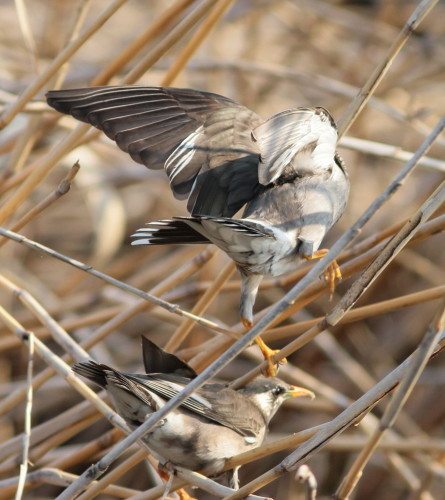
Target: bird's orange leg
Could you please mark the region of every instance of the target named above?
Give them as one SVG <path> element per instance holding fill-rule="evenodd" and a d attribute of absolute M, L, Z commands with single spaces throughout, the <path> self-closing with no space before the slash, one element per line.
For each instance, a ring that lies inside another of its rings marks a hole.
<path fill-rule="evenodd" d="M 184 488 L 179 488 L 176 492 L 181 500 L 197 500 L 197 499 L 191 496 L 186 492 Z M 167 482 L 167 484 L 170 479 L 170 475 L 174 473 L 172 472 L 167 472 L 161 468 L 159 466 L 158 468 L 158 472 L 159 476 Z M 165 492 L 164 495 L 166 494 Z"/>
<path fill-rule="evenodd" d="M 278 363 L 274 363 L 273 356 L 280 350 L 274 350 L 268 347 L 261 337 L 256 337 L 255 341 L 259 347 L 265 359 L 268 363 L 265 373 L 266 377 L 272 377 L 276 376 L 277 372 L 277 367 L 279 363 L 288 363 L 285 357 Z M 251 328 L 254 324 L 245 318 L 241 318 L 243 325 L 247 328 Z"/>
<path fill-rule="evenodd" d="M 325 282 L 329 285 L 330 296 L 332 297 L 335 290 L 336 280 L 341 281 L 342 275 L 338 263 L 334 260 L 328 267 L 324 272 L 324 278 Z M 312 256 L 308 256 L 304 255 L 304 258 L 309 261 L 320 258 L 324 257 L 328 253 L 329 249 L 321 249 L 314 252 Z"/>
<path fill-rule="evenodd" d="M 181 488 L 176 491 L 176 492 L 181 500 L 198 500 L 194 497 L 191 497 L 185 490 L 184 488 Z"/>
<path fill-rule="evenodd" d="M 285 357 L 279 363 L 275 363 L 273 358 L 275 354 L 279 352 L 279 350 L 274 350 L 268 347 L 261 337 L 256 337 L 255 341 L 259 347 L 265 359 L 268 363 L 267 367 L 264 374 L 268 377 L 272 377 L 276 376 L 277 372 L 277 368 L 280 363 L 288 363 Z"/>

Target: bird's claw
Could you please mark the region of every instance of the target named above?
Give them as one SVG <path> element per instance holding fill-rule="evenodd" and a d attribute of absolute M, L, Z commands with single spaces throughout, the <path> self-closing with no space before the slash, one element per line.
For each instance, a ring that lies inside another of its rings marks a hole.
<path fill-rule="evenodd" d="M 197 500 L 196 498 L 189 495 L 185 490 L 186 489 L 180 488 L 182 489 L 178 489 L 176 492 L 181 500 Z"/>
<path fill-rule="evenodd" d="M 163 463 L 159 462 L 158 465 L 158 472 L 160 477 L 166 482 L 166 487 L 162 499 L 166 498 L 169 493 L 171 486 L 175 473 L 175 469 L 171 461 L 167 461 Z M 181 488 L 175 491 L 181 500 L 197 500 L 196 498 L 189 495 L 185 489 Z"/>
<path fill-rule="evenodd" d="M 269 352 L 270 352 L 270 356 L 265 357 L 265 360 L 267 360 L 267 367 L 264 369 L 263 374 L 267 377 L 275 377 L 277 374 L 279 365 L 286 364 L 287 364 L 287 360 L 288 359 L 284 358 L 277 363 L 275 363 L 273 358 L 275 354 L 279 352 L 281 350 L 274 350 L 270 349 Z"/>
<path fill-rule="evenodd" d="M 256 342 L 260 348 L 264 357 L 267 362 L 267 365 L 264 371 L 264 375 L 267 377 L 275 377 L 278 371 L 277 367 L 281 364 L 286 364 L 287 362 L 286 358 L 284 358 L 278 363 L 274 361 L 274 355 L 280 351 L 278 350 L 274 350 L 268 347 L 265 343 L 260 337 L 256 337 Z"/>
<path fill-rule="evenodd" d="M 340 268 L 336 260 L 333 260 L 324 272 L 323 275 L 325 282 L 329 285 L 330 299 L 333 295 L 336 287 L 336 282 L 342 280 L 342 276 Z M 320 258 L 324 257 L 328 253 L 328 249 L 320 249 L 315 252 L 310 256 L 304 255 L 304 258 L 309 261 Z"/>
<path fill-rule="evenodd" d="M 278 362 L 274 362 L 274 355 L 280 351 L 278 350 L 274 350 L 268 347 L 265 343 L 261 338 L 262 337 L 257 337 L 255 340 L 260 348 L 265 360 L 267 361 L 267 366 L 264 370 L 264 375 L 267 377 L 275 377 L 277 373 L 279 364 L 286 364 L 287 362 L 286 358 L 284 358 Z M 241 321 L 246 328 L 250 329 L 253 325 L 252 321 L 244 317 L 241 317 Z"/>
<path fill-rule="evenodd" d="M 336 282 L 342 280 L 342 275 L 338 263 L 334 260 L 328 267 L 324 272 L 324 281 L 329 285 L 330 298 L 332 298 L 335 290 Z"/>

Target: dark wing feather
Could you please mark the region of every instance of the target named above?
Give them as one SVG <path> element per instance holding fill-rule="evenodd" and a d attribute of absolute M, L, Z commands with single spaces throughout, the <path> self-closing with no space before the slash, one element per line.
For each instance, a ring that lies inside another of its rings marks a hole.
<path fill-rule="evenodd" d="M 174 194 L 180 198 L 189 196 L 188 208 L 191 213 L 230 217 L 255 196 L 258 186 L 258 150 L 251 138 L 251 130 L 261 123 L 256 114 L 232 100 L 220 95 L 188 89 L 134 86 L 130 87 L 102 87 L 48 92 L 47 99 L 50 106 L 63 113 L 69 114 L 102 130 L 136 161 L 154 169 L 165 168 Z"/>
<path fill-rule="evenodd" d="M 191 379 L 197 376 L 196 372 L 186 363 L 173 354 L 165 351 L 142 335 L 142 345 L 144 366 L 147 374 L 154 373 L 174 374 L 189 378 Z"/>

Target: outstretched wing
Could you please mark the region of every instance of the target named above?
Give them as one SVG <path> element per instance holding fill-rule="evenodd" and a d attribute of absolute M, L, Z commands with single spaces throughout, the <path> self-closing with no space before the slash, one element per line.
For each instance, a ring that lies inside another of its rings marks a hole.
<path fill-rule="evenodd" d="M 259 152 L 251 136 L 251 131 L 262 122 L 254 112 L 228 98 L 215 94 L 188 89 L 130 86 L 126 87 L 104 87 L 51 91 L 47 95 L 48 104 L 63 113 L 70 114 L 77 119 L 91 124 L 103 131 L 137 162 L 155 169 L 165 168 L 174 194 L 179 198 L 188 197 L 188 209 L 190 213 L 230 217 L 255 196 L 258 189 L 258 166 Z"/>
<path fill-rule="evenodd" d="M 331 164 L 334 158 L 337 140 L 337 131 L 335 123 L 329 113 L 324 108 L 319 107 L 315 108 L 300 108 L 287 110 L 274 115 L 253 130 L 252 137 L 258 144 L 261 154 L 259 170 L 259 183 L 266 185 L 277 180 L 289 167 L 299 173 L 298 169 L 303 166 L 305 174 Z M 298 156 L 308 154 L 303 162 L 298 162 Z"/>

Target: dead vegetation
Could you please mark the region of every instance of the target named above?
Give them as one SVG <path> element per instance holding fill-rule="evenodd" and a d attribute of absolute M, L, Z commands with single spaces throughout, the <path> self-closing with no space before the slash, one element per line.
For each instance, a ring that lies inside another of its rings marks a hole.
<path fill-rule="evenodd" d="M 141 372 L 140 334 L 181 355 L 200 372 L 221 356 L 230 361 L 217 376 L 238 385 L 259 371 L 261 358 L 256 347 L 230 347 L 244 331 L 238 320 L 239 281 L 227 257 L 214 249 L 197 247 L 146 248 L 130 247 L 129 235 L 146 222 L 186 213 L 184 203 L 173 199 L 163 173 L 138 166 L 100 133 L 48 109 L 42 97 L 47 89 L 119 83 L 191 87 L 227 95 L 265 116 L 293 106 L 322 105 L 340 122 L 340 151 L 349 170 L 352 191 L 346 213 L 328 236 L 328 258 L 291 275 L 263 282 L 256 305 L 256 324 L 250 336 L 265 330 L 264 337 L 290 361 L 279 371 L 283 379 L 306 386 L 318 394 L 315 401 L 294 401 L 284 406 L 272 422 L 268 445 L 228 464 L 243 463 L 240 493 L 218 495 L 235 499 L 252 492 L 279 500 L 338 498 L 431 500 L 442 498 L 445 472 L 443 347 L 445 282 L 444 147 L 444 4 L 436 1 L 209 0 L 143 1 L 42 0 L 30 3 L 8 0 L 0 5 L 0 112 L 0 194 L 1 255 L 0 266 L 0 498 L 96 498 L 160 498 L 163 490 L 155 468 L 137 444 L 122 446 L 123 433 L 112 410 L 69 370 L 70 363 L 90 357 L 129 372 Z M 337 254 L 344 278 L 332 300 L 319 274 Z M 102 475 L 79 476 L 97 461 L 111 467 Z M 174 484 L 199 481 L 184 470 Z M 311 470 L 300 470 L 301 485 L 292 471 L 306 463 Z M 197 498 L 216 498 L 197 489 Z"/>

